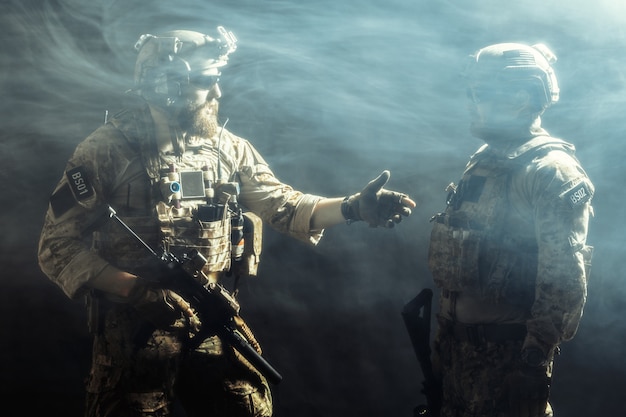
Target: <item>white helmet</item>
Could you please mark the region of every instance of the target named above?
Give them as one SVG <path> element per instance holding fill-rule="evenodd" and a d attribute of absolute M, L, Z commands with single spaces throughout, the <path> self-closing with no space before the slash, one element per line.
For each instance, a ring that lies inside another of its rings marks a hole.
<path fill-rule="evenodd" d="M 501 43 L 485 47 L 470 56 L 470 62 L 466 69 L 465 75 L 469 81 L 478 82 L 486 86 L 491 85 L 495 88 L 523 88 L 536 97 L 539 112 L 559 101 L 559 89 L 557 79 L 551 65 L 558 59 L 548 47 L 542 44 L 528 45 L 517 43 Z"/>
<path fill-rule="evenodd" d="M 198 32 L 186 30 L 176 30 L 157 35 L 145 34 L 141 36 L 135 45 L 138 55 L 135 66 L 134 77 L 135 87 L 143 97 L 149 100 L 167 106 L 173 105 L 181 95 L 185 85 L 194 80 L 200 85 L 204 84 L 216 83 L 220 74 L 220 68 L 226 65 L 228 61 L 228 55 L 237 49 L 237 40 L 233 33 L 226 31 L 221 25 L 218 28 L 219 38 L 214 38 Z"/>

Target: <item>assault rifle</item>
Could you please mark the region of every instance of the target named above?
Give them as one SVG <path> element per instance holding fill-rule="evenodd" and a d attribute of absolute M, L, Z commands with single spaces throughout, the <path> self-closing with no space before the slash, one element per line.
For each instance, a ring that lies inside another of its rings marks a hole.
<path fill-rule="evenodd" d="M 220 284 L 208 281 L 202 270 L 207 261 L 205 257 L 194 249 L 180 260 L 170 252 L 164 251 L 160 255 L 145 242 L 122 220 L 118 216 L 113 208 L 106 206 L 108 217 L 115 220 L 152 254 L 156 263 L 155 267 L 159 279 L 157 283 L 160 287 L 171 290 L 178 294 L 192 306 L 198 315 L 201 323 L 201 327 L 191 340 L 191 347 L 197 347 L 205 337 L 215 335 L 238 351 L 244 358 L 273 384 L 278 384 L 282 379 L 280 373 L 262 357 L 238 330 L 235 320 L 239 318 L 239 304 L 231 294 Z"/>
<path fill-rule="evenodd" d="M 430 288 L 425 288 L 413 299 L 404 306 L 401 313 L 415 353 L 421 368 L 424 377 L 423 386 L 421 393 L 425 395 L 427 404 L 421 404 L 414 408 L 414 417 L 438 417 L 440 412 L 441 404 L 441 385 L 439 381 L 435 376 L 433 372 L 431 359 L 430 336 L 431 310 L 433 292 Z"/>

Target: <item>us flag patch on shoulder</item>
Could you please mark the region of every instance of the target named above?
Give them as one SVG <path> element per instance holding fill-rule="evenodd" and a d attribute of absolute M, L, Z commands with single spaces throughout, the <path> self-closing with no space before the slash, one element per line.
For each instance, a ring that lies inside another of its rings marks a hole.
<path fill-rule="evenodd" d="M 592 197 L 592 193 L 585 181 L 582 181 L 567 191 L 563 193 L 561 197 L 566 200 L 571 207 L 572 208 L 579 206 L 589 201 Z"/>

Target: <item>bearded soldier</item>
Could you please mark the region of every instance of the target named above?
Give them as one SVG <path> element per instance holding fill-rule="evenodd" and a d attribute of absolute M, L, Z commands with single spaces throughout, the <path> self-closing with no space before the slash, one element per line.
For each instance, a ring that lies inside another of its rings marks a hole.
<path fill-rule="evenodd" d="M 86 414 L 93 417 L 172 416 L 174 404 L 180 404 L 188 416 L 272 416 L 272 398 L 267 379 L 217 336 L 210 334 L 189 352 L 183 348 L 198 324 L 189 300 L 172 291 L 154 284 L 153 270 L 145 267 L 150 253 L 118 224 L 112 221 L 93 229 L 102 207 L 111 206 L 126 224 L 151 247 L 182 257 L 190 250 L 198 251 L 207 262 L 200 269 L 208 284 L 221 282 L 225 275 L 255 275 L 260 252 L 261 222 L 296 239 L 316 245 L 325 228 L 342 223 L 363 220 L 372 226 L 394 227 L 416 204 L 404 194 L 382 188 L 390 177 L 387 170 L 358 193 L 347 197 L 327 198 L 300 192 L 279 180 L 250 142 L 229 132 L 218 120 L 219 76 L 238 44 L 234 34 L 219 26 L 215 38 L 195 31 L 179 30 L 156 35 L 146 34 L 138 39 L 132 103 L 96 130 L 77 147 L 51 197 L 39 245 L 40 267 L 73 300 L 87 294 L 90 302 L 94 337 L 92 365 L 87 384 Z M 238 324 L 250 343 L 260 347 L 243 321 Z"/>
<path fill-rule="evenodd" d="M 574 154 L 575 146 L 551 135 L 541 127 L 541 114 L 559 99 L 559 87 L 552 66 L 557 57 L 544 45 L 502 43 L 484 47 L 471 56 L 465 75 L 471 120 L 471 133 L 486 143 L 470 158 L 459 184 L 449 184 L 446 210 L 433 216 L 429 253 L 429 266 L 436 284 L 441 290 L 438 332 L 435 339 L 433 365 L 442 383 L 442 408 L 433 412 L 445 417 L 540 417 L 553 415 L 549 400 L 554 358 L 562 342 L 572 339 L 576 333 L 586 300 L 588 275 L 592 248 L 586 243 L 594 187 Z"/>

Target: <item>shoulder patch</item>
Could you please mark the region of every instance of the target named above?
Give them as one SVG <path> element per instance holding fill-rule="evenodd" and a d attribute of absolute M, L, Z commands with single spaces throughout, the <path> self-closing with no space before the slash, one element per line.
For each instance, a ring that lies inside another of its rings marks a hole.
<path fill-rule="evenodd" d="M 593 193 L 590 189 L 585 181 L 582 181 L 561 194 L 561 198 L 565 200 L 570 206 L 572 208 L 582 205 L 587 202 L 592 198 Z"/>
<path fill-rule="evenodd" d="M 88 179 L 82 166 L 79 166 L 70 170 L 66 171 L 66 176 L 70 187 L 73 194 L 77 201 L 83 201 L 94 195 L 94 191 Z"/>
<path fill-rule="evenodd" d="M 77 203 L 72 193 L 68 184 L 64 184 L 61 188 L 54 193 L 50 198 L 50 205 L 55 218 L 59 218 L 69 210 Z"/>

